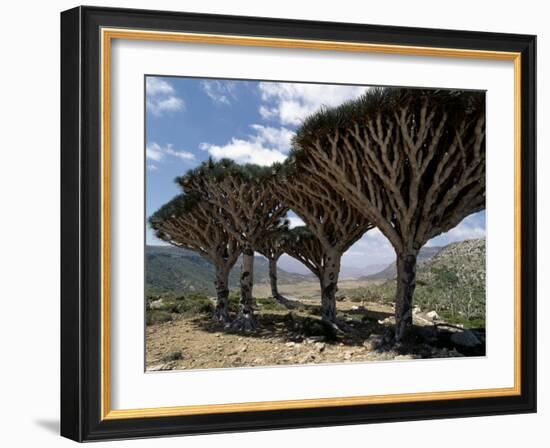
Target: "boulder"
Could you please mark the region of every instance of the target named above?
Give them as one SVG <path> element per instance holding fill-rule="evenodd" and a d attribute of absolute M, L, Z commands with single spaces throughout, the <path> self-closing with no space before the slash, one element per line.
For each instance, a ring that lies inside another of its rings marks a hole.
<path fill-rule="evenodd" d="M 427 313 L 426 312 L 426 317 L 432 320 L 439 320 L 440 318 L 440 317 L 436 311 L 431 311 Z"/>
<path fill-rule="evenodd" d="M 482 344 L 482 342 L 475 333 L 469 330 L 463 330 L 465 331 L 453 333 L 451 336 L 451 342 L 457 346 L 469 348 L 473 348 Z"/>
<path fill-rule="evenodd" d="M 150 309 L 160 309 L 163 305 L 163 300 L 161 299 L 160 299 L 150 302 Z"/>

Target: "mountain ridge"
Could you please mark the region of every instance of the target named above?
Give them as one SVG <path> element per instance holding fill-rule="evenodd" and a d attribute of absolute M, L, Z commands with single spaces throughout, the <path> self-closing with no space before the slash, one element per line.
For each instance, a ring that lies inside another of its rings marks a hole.
<path fill-rule="evenodd" d="M 171 246 L 160 245 L 156 246 L 147 245 L 145 249 L 145 287 L 146 295 L 182 295 L 192 292 L 202 292 L 209 295 L 215 295 L 214 274 L 214 269 L 211 264 L 195 252 Z M 269 283 L 268 260 L 262 256 L 256 255 L 254 262 L 254 271 L 255 283 Z M 313 276 L 291 273 L 278 267 L 278 278 L 280 282 L 289 284 L 304 281 L 313 281 Z M 239 288 L 239 274 L 241 263 L 239 259 L 231 271 L 229 278 L 229 288 L 234 289 Z"/>

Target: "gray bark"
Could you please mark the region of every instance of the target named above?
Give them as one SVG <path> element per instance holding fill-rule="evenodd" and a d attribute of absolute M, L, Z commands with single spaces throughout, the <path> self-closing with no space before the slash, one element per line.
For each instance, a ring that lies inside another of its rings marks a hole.
<path fill-rule="evenodd" d="M 336 323 L 336 300 L 337 284 L 339 275 L 340 267 L 341 254 L 331 253 L 326 256 L 325 265 L 321 277 L 321 312 L 323 321 L 327 323 L 336 330 L 340 330 L 339 329 Z"/>
<path fill-rule="evenodd" d="M 228 308 L 228 298 L 229 292 L 228 283 L 229 269 L 225 267 L 216 266 L 216 278 L 215 283 L 217 295 L 217 300 L 216 307 L 214 315 L 214 319 L 218 322 L 223 323 L 228 323 L 229 319 Z"/>
<path fill-rule="evenodd" d="M 280 304 L 290 309 L 296 308 L 298 304 L 295 300 L 290 300 L 279 293 L 277 283 L 277 258 L 268 258 L 269 262 L 269 273 L 271 288 L 272 297 Z"/>
<path fill-rule="evenodd" d="M 232 324 L 232 328 L 241 331 L 250 331 L 256 329 L 256 324 L 253 312 L 253 278 L 254 256 L 254 251 L 250 245 L 247 245 L 243 250 L 243 254 L 241 274 L 240 280 L 241 292 L 239 312 Z"/>
<path fill-rule="evenodd" d="M 269 258 L 269 273 L 271 288 L 272 297 L 277 300 L 279 296 L 278 288 L 277 283 L 277 260 L 273 258 Z"/>
<path fill-rule="evenodd" d="M 416 283 L 416 275 L 417 253 L 413 252 L 405 254 L 398 254 L 396 263 L 397 265 L 397 284 L 395 300 L 395 309 L 396 331 L 395 338 L 396 342 L 402 341 L 409 331 L 412 326 L 412 301 Z"/>

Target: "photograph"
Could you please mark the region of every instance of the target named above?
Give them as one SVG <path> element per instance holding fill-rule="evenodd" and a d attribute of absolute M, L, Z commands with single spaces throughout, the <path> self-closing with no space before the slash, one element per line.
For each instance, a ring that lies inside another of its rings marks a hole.
<path fill-rule="evenodd" d="M 421 359 L 479 357 L 486 356 L 486 126 L 486 92 L 482 90 L 295 82 L 271 80 L 222 79 L 148 74 L 144 76 L 145 132 L 142 151 L 145 176 L 145 281 L 144 285 L 146 372 L 390 361 L 417 362 Z"/>

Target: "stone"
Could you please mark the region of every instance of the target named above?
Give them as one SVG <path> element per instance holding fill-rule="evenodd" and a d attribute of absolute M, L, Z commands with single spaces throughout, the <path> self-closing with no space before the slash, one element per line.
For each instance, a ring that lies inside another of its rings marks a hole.
<path fill-rule="evenodd" d="M 440 317 L 436 311 L 431 311 L 427 313 L 426 312 L 426 317 L 432 320 L 439 320 L 440 318 Z"/>
<path fill-rule="evenodd" d="M 393 319 L 391 316 L 381 320 L 378 320 L 378 323 L 382 325 L 391 324 L 393 320 Z"/>
<path fill-rule="evenodd" d="M 159 300 L 152 301 L 150 304 L 150 308 L 153 309 L 159 309 L 161 308 L 163 304 L 163 300 L 161 299 L 157 299 Z"/>
<path fill-rule="evenodd" d="M 176 367 L 176 363 L 173 361 L 170 362 L 156 365 L 155 365 L 148 368 L 149 371 L 161 371 L 172 370 Z"/>
<path fill-rule="evenodd" d="M 326 346 L 326 344 L 321 342 L 317 342 L 316 344 L 315 342 L 315 346 L 319 352 L 323 352 L 325 350 Z"/>
<path fill-rule="evenodd" d="M 451 342 L 456 345 L 469 348 L 475 347 L 482 344 L 479 338 L 475 334 L 475 333 L 469 330 L 464 330 L 466 331 L 453 333 L 451 336 Z"/>

